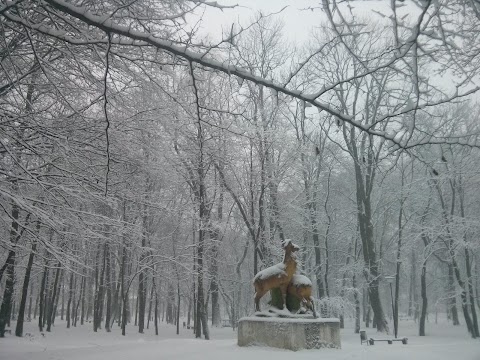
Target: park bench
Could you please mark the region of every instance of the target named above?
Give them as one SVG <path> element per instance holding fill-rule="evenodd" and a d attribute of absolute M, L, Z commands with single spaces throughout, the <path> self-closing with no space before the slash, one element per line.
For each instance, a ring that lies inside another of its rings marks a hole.
<path fill-rule="evenodd" d="M 405 346 L 408 342 L 408 338 L 404 337 L 403 338 L 387 339 L 378 339 L 368 338 L 365 330 L 361 330 L 363 331 L 360 331 L 360 337 L 361 343 L 362 345 L 365 341 L 368 345 L 374 345 L 375 342 L 382 341 L 386 342 L 389 344 L 393 344 L 394 341 L 401 341 Z"/>

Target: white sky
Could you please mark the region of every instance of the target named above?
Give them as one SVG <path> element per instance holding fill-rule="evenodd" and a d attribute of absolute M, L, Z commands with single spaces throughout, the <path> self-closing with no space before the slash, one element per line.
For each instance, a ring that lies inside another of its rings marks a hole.
<path fill-rule="evenodd" d="M 306 40 L 313 26 L 318 23 L 320 12 L 316 11 L 300 10 L 316 4 L 316 1 L 302 0 L 221 0 L 218 2 L 225 5 L 230 5 L 239 4 L 240 6 L 234 9 L 227 9 L 223 11 L 213 9 L 209 9 L 204 17 L 203 30 L 218 39 L 223 29 L 230 29 L 232 23 L 239 24 L 244 27 L 248 26 L 256 13 L 270 14 L 278 12 L 286 6 L 288 7 L 281 12 L 273 17 L 284 21 L 285 27 L 284 31 L 290 41 L 301 41 Z"/>
<path fill-rule="evenodd" d="M 298 43 L 307 41 L 313 28 L 326 20 L 326 17 L 321 9 L 319 9 L 321 0 L 218 0 L 218 3 L 225 5 L 233 5 L 238 4 L 239 6 L 233 9 L 226 9 L 222 11 L 218 9 L 207 8 L 207 12 L 204 14 L 201 32 L 205 34 L 209 33 L 214 39 L 219 40 L 223 30 L 230 30 L 232 23 L 240 24 L 245 27 L 252 22 L 251 20 L 257 12 L 261 12 L 266 15 L 276 13 L 286 7 L 283 11 L 273 17 L 280 19 L 284 22 L 284 33 L 290 41 Z M 377 16 L 370 10 L 375 9 L 381 9 L 388 14 L 389 10 L 389 1 L 383 0 L 360 1 L 360 0 L 354 3 L 355 13 L 363 15 L 373 19 Z M 317 9 L 313 11 L 308 9 L 312 7 Z"/>
<path fill-rule="evenodd" d="M 311 39 L 310 34 L 314 28 L 327 20 L 326 16 L 321 8 L 321 0 L 217 0 L 220 5 L 240 5 L 233 9 L 221 10 L 207 6 L 206 12 L 202 15 L 200 30 L 200 36 L 207 36 L 213 41 L 219 41 L 222 36 L 222 31 L 229 32 L 233 23 L 246 27 L 253 22 L 252 19 L 259 11 L 266 15 L 281 12 L 273 16 L 277 19 L 281 19 L 284 23 L 284 34 L 288 40 L 296 45 L 301 45 Z M 380 12 L 388 16 L 392 14 L 389 0 L 358 0 L 353 2 L 353 14 L 369 21 L 376 22 L 382 19 L 376 12 Z M 410 1 L 405 1 L 402 8 L 397 10 L 397 15 L 401 17 L 405 15 L 416 18 L 419 14 L 419 8 Z M 438 86 L 448 88 L 453 85 L 451 77 L 447 75 L 440 78 L 431 79 Z M 344 2 L 342 12 L 349 12 Z M 196 19 L 189 19 L 190 24 L 194 24 Z M 312 11 L 312 7 L 317 9 Z"/>

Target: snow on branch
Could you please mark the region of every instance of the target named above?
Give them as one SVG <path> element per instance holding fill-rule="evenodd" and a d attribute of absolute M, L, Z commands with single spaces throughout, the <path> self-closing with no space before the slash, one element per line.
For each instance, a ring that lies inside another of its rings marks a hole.
<path fill-rule="evenodd" d="M 198 0 L 194 0 L 192 1 L 196 4 L 200 4 L 212 7 L 217 8 L 223 11 L 223 9 L 231 9 L 235 8 L 239 6 L 238 4 L 230 5 L 224 5 L 220 4 L 216 1 L 210 1 Z"/>
<path fill-rule="evenodd" d="M 413 142 L 407 143 L 393 133 L 375 129 L 352 116 L 338 110 L 329 104 L 319 100 L 319 93 L 313 94 L 306 94 L 299 90 L 289 89 L 284 85 L 279 84 L 251 73 L 242 68 L 212 58 L 208 55 L 210 48 L 203 53 L 194 51 L 187 47 L 170 40 L 163 39 L 149 32 L 134 30 L 130 26 L 120 25 L 107 16 L 95 15 L 84 7 L 76 6 L 63 0 L 44 0 L 50 6 L 108 34 L 116 35 L 120 38 L 111 37 L 111 44 L 118 44 L 136 46 L 152 46 L 192 63 L 249 81 L 308 103 L 334 116 L 338 121 L 347 123 L 371 135 L 378 136 L 391 141 L 397 148 L 403 148 L 421 145 Z M 7 10 L 13 6 L 9 3 L 0 8 L 0 12 L 7 18 L 44 34 L 78 45 L 85 45 L 93 42 L 108 44 L 108 39 L 104 38 L 95 40 L 88 38 L 79 39 L 61 30 L 42 24 L 33 24 Z M 462 139 L 436 138 L 432 136 L 427 143 L 444 144 L 458 144 L 478 147 L 477 140 L 466 137 Z M 406 54 L 418 36 L 418 29 L 416 29 L 402 50 L 402 55 Z M 208 6 L 223 7 L 215 2 L 198 1 Z M 390 64 L 398 59 L 398 54 L 385 64 Z M 376 69 L 367 69 L 367 74 L 372 73 Z M 322 89 L 321 93 L 325 93 L 328 89 Z M 417 22 L 421 23 L 421 19 Z"/>
<path fill-rule="evenodd" d="M 83 7 L 78 7 L 66 2 L 62 0 L 45 0 L 51 6 L 105 32 L 119 35 L 141 43 L 132 42 L 131 45 L 142 45 L 147 44 L 166 51 L 172 54 L 180 57 L 186 60 L 230 75 L 234 75 L 239 77 L 278 91 L 311 104 L 335 116 L 344 121 L 362 129 L 367 131 L 367 128 L 359 122 L 356 122 L 353 117 L 342 113 L 336 110 L 329 105 L 297 90 L 291 90 L 264 78 L 254 75 L 247 71 L 236 66 L 223 63 L 205 56 L 204 54 L 193 51 L 184 46 L 179 45 L 170 40 L 161 39 L 155 36 L 150 33 L 134 30 L 126 26 L 119 25 L 102 16 L 95 15 L 88 11 Z M 63 36 L 57 30 L 48 29 L 44 24 L 36 29 L 46 34 L 60 38 Z M 80 45 L 83 41 L 77 41 L 76 44 Z M 26 23 L 25 26 L 32 27 L 31 24 Z M 13 20 L 13 16 L 6 16 L 8 17 Z"/>

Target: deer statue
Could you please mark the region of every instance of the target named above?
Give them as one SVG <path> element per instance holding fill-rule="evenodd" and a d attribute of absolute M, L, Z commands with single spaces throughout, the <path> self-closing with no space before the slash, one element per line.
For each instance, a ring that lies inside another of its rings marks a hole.
<path fill-rule="evenodd" d="M 287 289 L 287 293 L 294 296 L 299 299 L 301 304 L 304 305 L 308 309 L 312 311 L 314 317 L 317 317 L 314 306 L 312 294 L 312 284 L 309 278 L 303 275 L 299 274 L 294 274 L 289 284 Z"/>
<path fill-rule="evenodd" d="M 283 300 L 283 308 L 286 309 L 286 295 L 288 286 L 297 269 L 297 262 L 295 252 L 299 250 L 299 247 L 293 243 L 287 238 L 281 245 L 285 252 L 283 262 L 272 266 L 258 272 L 254 277 L 255 297 L 255 310 L 260 311 L 259 301 L 268 291 L 275 288 L 279 288 L 281 292 Z"/>

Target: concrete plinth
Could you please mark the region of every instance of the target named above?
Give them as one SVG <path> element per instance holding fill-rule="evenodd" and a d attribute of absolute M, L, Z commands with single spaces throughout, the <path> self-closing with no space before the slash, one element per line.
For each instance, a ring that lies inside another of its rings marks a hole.
<path fill-rule="evenodd" d="M 339 319 L 313 319 L 291 318 L 265 317 L 247 317 L 239 320 L 238 329 L 238 346 L 261 345 L 292 350 L 330 348 L 341 348 Z"/>

